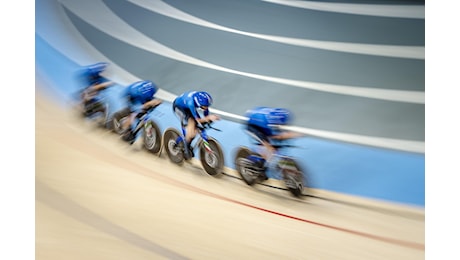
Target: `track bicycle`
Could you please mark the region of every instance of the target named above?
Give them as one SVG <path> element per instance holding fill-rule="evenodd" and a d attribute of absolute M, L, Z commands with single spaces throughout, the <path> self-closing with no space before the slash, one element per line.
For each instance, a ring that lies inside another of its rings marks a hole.
<path fill-rule="evenodd" d="M 140 113 L 135 117 L 136 123 L 135 130 L 127 131 L 122 135 L 122 139 L 130 143 L 131 144 L 135 142 L 138 137 L 140 131 L 142 131 L 143 144 L 144 148 L 150 152 L 155 154 L 159 152 L 161 148 L 161 132 L 159 127 L 157 124 L 150 116 L 151 112 L 159 105 L 152 107 L 147 110 Z"/>
<path fill-rule="evenodd" d="M 194 143 L 193 140 L 189 151 L 186 151 L 187 147 L 185 139 L 185 129 L 184 125 L 181 132 L 175 128 L 171 127 L 165 130 L 163 137 L 163 145 L 169 159 L 175 164 L 182 165 L 184 161 L 189 161 L 194 155 L 194 150 L 199 149 L 200 161 L 206 173 L 213 176 L 219 175 L 223 171 L 224 161 L 224 155 L 220 144 L 216 139 L 208 135 L 206 129 L 211 129 L 219 131 L 219 129 L 212 127 L 210 123 L 206 123 L 202 127 L 198 127 L 198 132 L 197 139 Z M 188 154 L 190 158 L 187 158 L 187 152 Z"/>

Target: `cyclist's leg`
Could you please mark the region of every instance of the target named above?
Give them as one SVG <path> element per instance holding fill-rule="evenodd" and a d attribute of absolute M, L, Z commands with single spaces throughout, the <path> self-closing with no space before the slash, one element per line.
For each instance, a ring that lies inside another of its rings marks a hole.
<path fill-rule="evenodd" d="M 179 119 L 181 124 L 182 130 L 184 133 L 184 137 L 187 144 L 190 144 L 193 139 L 196 135 L 196 123 L 194 119 L 193 118 L 191 111 L 187 109 L 184 109 L 173 104 L 173 110 L 175 114 Z"/>
<path fill-rule="evenodd" d="M 135 127 L 136 129 L 136 124 L 138 120 L 138 115 L 140 116 L 144 110 L 143 109 L 143 105 L 139 103 L 132 103 L 128 105 L 130 112 L 130 114 L 125 122 L 124 126 L 127 132 L 128 131 L 134 131 Z"/>
<path fill-rule="evenodd" d="M 132 126 L 131 128 L 132 122 L 133 122 L 136 115 L 136 113 L 131 110 L 130 109 L 130 113 L 126 118 L 126 119 L 123 123 L 122 127 L 125 133 L 129 131 L 132 131 Z"/>
<path fill-rule="evenodd" d="M 183 123 L 182 126 L 184 130 L 185 128 L 185 141 L 186 147 L 185 145 L 186 159 L 188 159 L 194 157 L 193 148 L 192 150 L 191 144 L 196 135 L 196 122 L 191 115 L 188 115 L 186 121 L 187 119 L 185 126 Z"/>
<path fill-rule="evenodd" d="M 90 92 L 90 88 L 86 88 L 88 89 L 83 90 L 81 94 L 81 102 L 84 115 L 87 116 L 91 115 L 95 106 L 97 99 L 95 95 L 93 93 L 91 96 Z"/>
<path fill-rule="evenodd" d="M 123 124 L 124 133 L 122 134 L 123 140 L 124 140 L 131 143 L 129 144 L 133 144 L 136 137 L 134 133 L 135 128 L 136 128 L 135 124 L 138 119 L 137 118 L 137 117 L 142 110 L 142 106 L 134 106 L 133 104 L 129 104 L 128 107 L 130 111 L 130 113 L 127 117 Z"/>
<path fill-rule="evenodd" d="M 186 134 L 185 137 L 186 141 L 190 146 L 190 144 L 195 137 L 197 133 L 196 124 L 197 126 L 197 124 L 194 118 L 190 117 L 188 117 L 187 121 L 187 125 L 185 126 L 186 130 Z"/>
<path fill-rule="evenodd" d="M 123 127 L 124 131 L 122 135 L 122 139 L 125 141 L 130 142 L 128 143 L 133 144 L 135 139 L 134 129 L 132 126 L 132 121 L 133 123 L 135 116 L 136 118 L 136 113 L 134 113 L 132 112 L 123 123 L 124 123 Z"/>
<path fill-rule="evenodd" d="M 260 172 L 262 178 L 266 180 L 268 179 L 266 173 L 266 169 L 267 171 L 269 160 L 270 162 L 271 155 L 269 152 L 270 150 L 264 145 L 268 140 L 267 136 L 264 133 L 258 126 L 248 125 L 246 131 L 250 137 L 254 139 L 255 143 L 254 147 L 252 147 L 253 152 L 255 152 L 261 156 L 250 155 L 248 159 L 253 161 L 255 169 Z"/>
<path fill-rule="evenodd" d="M 253 125 L 248 125 L 246 129 L 247 134 L 252 138 L 255 144 L 255 147 L 253 147 L 254 152 L 256 152 L 262 156 L 265 160 L 265 161 L 269 161 L 271 158 L 273 154 L 272 147 L 270 144 L 268 137 L 265 133 L 260 127 Z"/>
<path fill-rule="evenodd" d="M 173 111 L 176 116 L 179 120 L 181 124 L 182 128 L 186 123 L 186 115 L 184 111 L 179 107 L 177 106 L 173 103 Z"/>
<path fill-rule="evenodd" d="M 187 129 L 189 124 L 189 119 L 192 115 L 185 110 L 177 106 L 173 102 L 173 111 L 180 121 L 182 133 L 184 134 L 184 139 L 185 144 L 184 151 L 185 152 L 184 156 L 187 160 L 194 156 L 190 154 L 190 143 L 186 138 L 189 132 Z M 176 143 L 176 145 L 181 145 L 177 143 Z"/>

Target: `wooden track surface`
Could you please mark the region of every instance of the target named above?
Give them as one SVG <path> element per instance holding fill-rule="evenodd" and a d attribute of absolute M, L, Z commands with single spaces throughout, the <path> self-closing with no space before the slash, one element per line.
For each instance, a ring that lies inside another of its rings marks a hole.
<path fill-rule="evenodd" d="M 226 176 L 217 178 L 209 176 L 194 164 L 186 164 L 182 167 L 171 164 L 164 156 L 158 157 L 142 149 L 140 140 L 130 147 L 113 134 L 96 128 L 89 123 L 78 120 L 71 111 L 64 111 L 36 92 L 36 149 L 35 202 L 36 226 L 35 239 L 36 259 L 98 259 L 321 259 L 393 259 L 425 259 L 425 213 L 423 209 L 417 209 L 336 194 L 314 191 L 319 196 L 294 199 L 285 191 L 261 186 L 249 187 L 240 180 Z"/>

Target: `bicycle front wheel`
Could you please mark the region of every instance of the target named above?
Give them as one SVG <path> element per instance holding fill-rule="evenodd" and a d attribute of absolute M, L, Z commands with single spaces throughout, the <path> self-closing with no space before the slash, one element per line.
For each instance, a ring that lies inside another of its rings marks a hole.
<path fill-rule="evenodd" d="M 200 160 L 203 167 L 206 172 L 210 175 L 215 176 L 221 174 L 223 170 L 224 162 L 224 158 L 222 149 L 220 144 L 212 137 L 208 137 L 208 142 L 202 141 L 200 145 Z"/>
<path fill-rule="evenodd" d="M 157 124 L 152 120 L 148 120 L 144 125 L 143 134 L 144 148 L 151 152 L 155 154 L 159 152 L 161 147 L 161 133 Z"/>
<path fill-rule="evenodd" d="M 295 197 L 299 197 L 303 195 L 305 184 L 304 172 L 300 167 L 297 162 L 292 159 L 286 159 L 280 163 L 283 179 L 287 188 Z"/>

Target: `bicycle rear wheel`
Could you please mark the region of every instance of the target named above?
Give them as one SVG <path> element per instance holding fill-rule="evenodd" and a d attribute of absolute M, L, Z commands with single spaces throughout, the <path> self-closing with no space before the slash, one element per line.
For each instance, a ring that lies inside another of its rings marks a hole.
<path fill-rule="evenodd" d="M 252 166 L 253 162 L 247 158 L 250 155 L 255 155 L 260 156 L 259 154 L 252 151 L 247 147 L 239 147 L 236 153 L 235 157 L 235 161 L 234 161 L 236 169 L 242 179 L 247 185 L 251 186 L 258 182 L 260 179 L 261 175 L 259 171 L 255 171 Z"/>
<path fill-rule="evenodd" d="M 177 129 L 173 128 L 170 128 L 166 129 L 163 135 L 163 142 L 164 148 L 170 161 L 176 164 L 182 164 L 184 161 L 184 144 L 185 143 L 181 142 L 177 145 L 176 141 L 180 135 L 179 131 Z"/>

